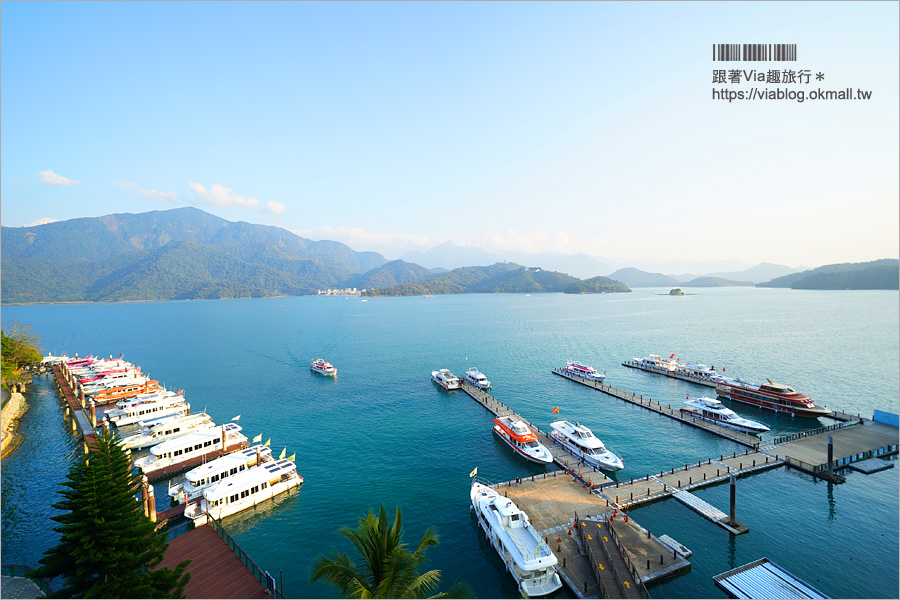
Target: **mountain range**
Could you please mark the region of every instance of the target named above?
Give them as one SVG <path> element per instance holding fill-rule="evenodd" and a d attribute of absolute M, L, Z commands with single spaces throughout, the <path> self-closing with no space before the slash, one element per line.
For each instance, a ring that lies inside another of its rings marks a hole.
<path fill-rule="evenodd" d="M 853 265 L 832 265 L 798 273 L 788 267 L 764 263 L 742 271 L 728 271 L 678 277 L 623 267 L 604 278 L 596 273 L 604 264 L 589 255 L 558 256 L 544 264 L 534 262 L 540 255 L 527 255 L 523 264 L 496 260 L 485 266 L 463 266 L 450 271 L 400 260 L 389 261 L 377 252 L 358 252 L 339 242 L 308 240 L 279 227 L 227 221 L 195 208 L 190 207 L 136 214 L 115 214 L 92 218 L 81 218 L 30 227 L 2 227 L 2 303 L 110 301 L 253 297 L 315 294 L 319 289 L 353 287 L 384 295 L 484 292 L 544 292 L 597 293 L 629 291 L 629 287 L 748 285 L 759 280 L 766 287 L 801 287 L 897 289 L 897 261 L 893 259 Z M 445 244 L 429 252 L 432 258 L 459 251 L 458 245 Z M 465 248 L 472 260 L 494 258 L 478 248 Z M 572 267 L 591 276 L 584 281 L 573 274 Z M 735 261 L 711 262 L 706 264 L 733 265 Z M 700 264 L 681 262 L 671 264 L 683 267 Z"/>

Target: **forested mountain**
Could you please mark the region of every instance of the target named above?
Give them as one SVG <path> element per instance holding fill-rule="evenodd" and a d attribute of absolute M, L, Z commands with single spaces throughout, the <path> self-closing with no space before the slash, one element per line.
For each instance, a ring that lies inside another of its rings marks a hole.
<path fill-rule="evenodd" d="M 360 289 L 383 288 L 417 282 L 434 277 L 445 270 L 428 269 L 417 264 L 406 262 L 402 260 L 394 260 L 362 274 L 357 274 L 350 277 L 342 287 L 355 287 Z"/>
<path fill-rule="evenodd" d="M 497 263 L 487 267 L 464 267 L 418 282 L 382 289 L 368 290 L 367 295 L 378 296 L 397 296 L 435 294 L 481 293 L 524 293 L 563 292 L 585 282 L 565 274 L 541 269 L 534 267 L 530 268 L 512 263 Z M 599 281 L 571 293 L 590 293 L 599 291 L 630 291 L 627 287 L 617 282 L 611 282 L 620 286 L 614 290 L 601 290 Z"/>
<path fill-rule="evenodd" d="M 874 261 L 859 263 L 846 263 L 827 265 L 814 269 L 784 276 L 765 283 L 757 284 L 757 287 L 770 287 L 800 289 L 900 289 L 900 262 L 896 259 L 882 259 Z"/>
<path fill-rule="evenodd" d="M 605 277 L 599 276 L 582 281 L 579 281 L 571 284 L 565 288 L 564 292 L 569 294 L 596 293 L 630 292 L 631 290 L 624 283 Z"/>

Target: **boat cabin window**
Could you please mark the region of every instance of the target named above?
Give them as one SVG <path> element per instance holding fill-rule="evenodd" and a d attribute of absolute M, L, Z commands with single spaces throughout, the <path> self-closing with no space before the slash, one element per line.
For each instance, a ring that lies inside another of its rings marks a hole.
<path fill-rule="evenodd" d="M 267 482 L 263 482 L 261 485 L 261 489 L 265 490 L 268 486 L 268 484 Z"/>
<path fill-rule="evenodd" d="M 239 496 L 237 495 L 233 495 L 229 497 L 229 502 L 235 502 L 238 500 Z"/>

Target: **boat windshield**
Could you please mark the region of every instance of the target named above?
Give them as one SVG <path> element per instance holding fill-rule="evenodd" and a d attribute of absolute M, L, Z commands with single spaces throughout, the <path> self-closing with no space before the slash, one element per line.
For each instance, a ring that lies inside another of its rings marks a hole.
<path fill-rule="evenodd" d="M 535 441 L 525 442 L 525 446 L 529 448 L 536 448 L 539 446 L 538 442 Z"/>

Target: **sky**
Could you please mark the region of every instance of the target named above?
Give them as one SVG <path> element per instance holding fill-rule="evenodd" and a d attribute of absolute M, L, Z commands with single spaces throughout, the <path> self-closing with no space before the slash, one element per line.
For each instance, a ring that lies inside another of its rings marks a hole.
<path fill-rule="evenodd" d="M 380 251 L 388 260 L 447 241 L 497 252 L 585 253 L 597 257 L 682 260 L 728 260 L 810 266 L 897 257 L 900 244 L 900 111 L 898 2 L 579 2 L 573 3 L 3 2 L 0 26 L 0 220 L 4 226 L 26 226 L 57 220 L 194 206 L 229 220 L 281 226 L 307 238 L 342 241 L 356 250 Z M 797 62 L 713 62 L 713 45 L 720 43 L 797 43 Z M 872 91 L 869 100 L 716 100 L 714 90 L 749 93 L 756 91 Z M 718 71 L 808 71 L 808 83 L 712 82 Z"/>

